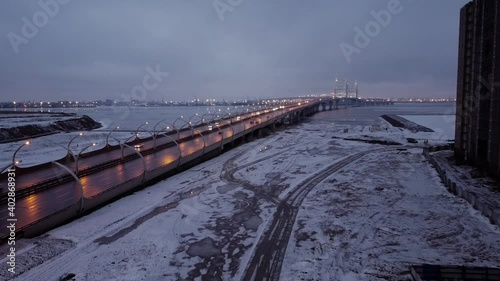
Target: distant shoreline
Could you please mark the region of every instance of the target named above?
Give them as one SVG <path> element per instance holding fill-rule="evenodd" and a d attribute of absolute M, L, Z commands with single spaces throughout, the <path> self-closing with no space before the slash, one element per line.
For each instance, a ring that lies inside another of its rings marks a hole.
<path fill-rule="evenodd" d="M 39 112 L 33 111 L 20 111 L 4 110 L 0 110 L 0 114 L 5 114 L 9 115 L 14 114 L 49 114 L 67 116 L 72 116 L 77 115 L 74 113 L 56 112 L 51 112 L 43 111 Z"/>

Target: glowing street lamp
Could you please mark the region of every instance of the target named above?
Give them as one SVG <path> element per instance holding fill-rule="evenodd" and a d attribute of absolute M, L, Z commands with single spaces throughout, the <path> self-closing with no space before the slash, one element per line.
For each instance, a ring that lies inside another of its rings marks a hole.
<path fill-rule="evenodd" d="M 138 127 L 135 132 L 136 137 L 138 138 L 140 128 L 144 126 L 149 124 L 149 122 L 145 121 L 147 122 L 145 122 Z"/>
<path fill-rule="evenodd" d="M 178 134 L 178 130 L 174 127 L 172 130 L 170 126 L 166 126 L 165 129 L 164 129 L 160 131 L 154 131 L 153 138 L 153 149 L 156 149 L 156 139 L 157 139 L 159 135 L 163 135 L 172 139 L 172 140 L 174 139 L 169 136 L 168 137 L 168 133 L 174 130 L 177 131 L 177 135 Z M 169 130 L 170 131 L 165 131 L 165 130 Z M 173 128 L 173 125 L 172 126 Z"/>
<path fill-rule="evenodd" d="M 24 143 L 18 148 L 17 149 L 14 153 L 12 159 L 12 166 L 15 170 L 17 162 L 16 163 L 15 157 L 18 151 L 25 146 L 30 145 L 30 141 L 27 141 Z"/>
<path fill-rule="evenodd" d="M 166 119 L 161 120 L 155 124 L 155 126 L 153 128 L 153 133 L 156 133 L 157 132 L 156 128 L 159 127 L 157 126 L 164 122 L 167 124 L 167 130 L 169 126 L 172 126 L 168 123 L 164 121 L 166 121 L 170 118 L 166 118 Z"/>
<path fill-rule="evenodd" d="M 186 121 L 183 116 L 178 117 L 180 118 L 175 119 L 172 126 L 175 128 L 175 124 L 179 121 L 183 121 L 184 123 L 184 125 L 180 127 L 177 131 L 177 140 L 181 139 L 180 138 L 180 133 L 184 127 L 185 128 L 187 126 L 192 130 L 193 130 L 192 122 Z M 194 136 L 194 132 L 192 131 L 192 136 Z"/>
<path fill-rule="evenodd" d="M 210 115 L 211 117 L 212 113 L 209 111 L 205 113 L 201 116 L 201 123 L 205 123 L 206 119 L 205 116 Z"/>
<path fill-rule="evenodd" d="M 192 125 L 192 123 L 187 122 L 182 126 L 180 127 L 177 133 L 177 140 L 181 139 L 180 138 L 180 133 L 184 128 L 188 128 L 191 129 L 191 137 L 194 137 L 194 129 Z"/>
<path fill-rule="evenodd" d="M 70 146 L 73 141 L 78 137 L 80 137 L 84 135 L 84 134 L 80 132 L 79 134 L 72 138 L 69 142 L 67 146 L 68 150 L 70 149 Z"/>
<path fill-rule="evenodd" d="M 193 122 L 193 117 L 194 118 L 202 119 L 198 113 L 194 114 L 196 115 L 191 116 L 191 117 L 188 121 L 190 124 L 194 123 L 196 126 L 199 122 L 199 121 L 197 122 Z"/>
<path fill-rule="evenodd" d="M 76 173 L 78 173 L 79 169 L 78 170 L 79 166 L 78 167 L 79 160 L 83 152 L 89 148 L 97 145 L 97 143 L 92 143 L 92 144 L 87 146 L 83 149 L 80 152 L 77 156 L 76 158 L 75 169 Z"/>
<path fill-rule="evenodd" d="M 109 138 L 111 134 L 115 131 L 121 127 L 118 126 L 116 127 L 108 133 L 108 134 L 106 138 L 106 147 L 109 147 Z"/>
<path fill-rule="evenodd" d="M 153 138 L 154 148 L 156 145 L 156 138 L 161 134 L 170 132 L 174 130 L 177 132 L 178 131 L 176 127 L 170 123 L 164 122 L 169 119 L 168 118 L 160 121 L 156 124 L 155 125 L 153 129 Z M 163 129 L 159 130 L 156 129 L 160 123 L 165 123 L 166 125 Z"/>
<path fill-rule="evenodd" d="M 172 125 L 176 127 L 179 125 L 176 126 L 176 123 L 179 121 L 184 121 L 185 124 L 186 122 L 186 121 L 182 119 L 185 117 L 181 116 L 179 117 L 173 121 Z"/>

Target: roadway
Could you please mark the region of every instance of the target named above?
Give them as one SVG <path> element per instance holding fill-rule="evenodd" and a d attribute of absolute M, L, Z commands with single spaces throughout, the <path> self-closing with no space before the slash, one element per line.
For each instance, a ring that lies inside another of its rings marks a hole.
<path fill-rule="evenodd" d="M 29 173 L 22 173 L 22 168 L 17 171 L 16 178 L 16 190 L 19 192 L 25 189 L 34 187 L 54 178 L 54 174 L 59 169 L 49 165 L 42 167 L 38 167 L 35 169 L 30 169 Z M 117 145 L 108 150 L 101 150 L 98 157 L 88 157 L 84 154 L 78 159 L 78 170 L 84 173 L 88 170 L 93 168 L 106 162 L 119 161 L 122 157 L 121 149 Z M 196 137 L 202 134 L 209 132 L 208 125 L 201 125 L 192 129 L 180 131 L 172 131 L 157 135 L 156 146 L 161 145 L 160 140 L 164 139 L 168 140 L 175 139 L 180 143 L 191 137 Z M 224 140 L 228 138 L 244 129 L 248 129 L 252 126 L 246 126 L 244 120 L 253 117 L 251 113 L 241 115 L 239 120 L 235 117 L 228 120 L 219 121 Z M 140 150 L 147 151 L 154 148 L 155 142 L 151 137 L 142 142 L 143 146 Z M 76 172 L 75 161 L 69 156 L 71 160 L 62 162 L 65 166 Z M 182 156 L 188 155 L 195 151 L 195 147 L 191 147 L 185 151 Z M 8 180 L 4 177 L 0 182 L 0 186 L 7 186 Z M 209 142 L 213 142 L 213 138 L 217 138 L 217 135 L 209 134 Z M 125 157 L 135 153 L 124 150 Z M 217 131 L 217 128 L 212 128 L 212 131 Z M 7 190 L 2 190 L 4 196 Z M 166 137 L 165 134 L 169 136 L 170 138 Z"/>
<path fill-rule="evenodd" d="M 248 113 L 241 116 L 219 121 L 218 126 L 207 124 L 169 135 L 178 141 L 174 143 L 172 139 L 160 134 L 155 141 L 151 138 L 142 140 L 143 146 L 139 149 L 133 149 L 127 146 L 123 146 L 123 162 L 121 149 L 105 150 L 99 153 L 92 153 L 87 157 L 83 156 L 79 161 L 79 170 L 89 172 L 79 174 L 82 187 L 73 179 L 68 177 L 66 172 L 54 165 L 48 165 L 42 169 L 23 174 L 17 176 L 17 189 L 22 190 L 52 178 L 54 182 L 50 187 L 38 190 L 32 194 L 16 197 L 16 204 L 15 215 L 17 219 L 16 228 L 20 230 L 57 212 L 79 203 L 82 199 L 81 194 L 83 190 L 83 198 L 91 198 L 103 192 L 128 181 L 142 177 L 149 172 L 179 160 L 179 157 L 185 157 L 199 152 L 212 145 L 219 143 L 234 136 L 258 126 L 264 122 L 283 115 L 292 110 L 305 106 L 293 106 L 275 111 L 268 110 L 257 113 Z M 7 231 L 5 226 L 9 214 L 7 208 L 1 208 L 0 213 L 0 237 L 6 237 Z M 65 165 L 71 170 L 75 170 L 74 162 L 70 162 Z M 6 181 L 2 181 L 0 186 L 6 186 Z M 109 165 L 101 166 L 104 163 L 112 163 Z"/>

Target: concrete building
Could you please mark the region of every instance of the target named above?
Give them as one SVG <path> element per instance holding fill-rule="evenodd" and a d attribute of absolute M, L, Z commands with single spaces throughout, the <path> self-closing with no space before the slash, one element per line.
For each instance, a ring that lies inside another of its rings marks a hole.
<path fill-rule="evenodd" d="M 460 14 L 460 30 L 457 92 L 457 110 L 455 148 L 455 155 L 458 162 L 480 166 L 495 176 L 500 177 L 500 59 L 500 0 L 475 0 L 462 7 Z"/>

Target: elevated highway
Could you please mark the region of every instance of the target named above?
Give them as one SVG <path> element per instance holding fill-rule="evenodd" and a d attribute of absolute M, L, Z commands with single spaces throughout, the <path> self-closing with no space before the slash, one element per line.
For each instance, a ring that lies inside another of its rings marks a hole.
<path fill-rule="evenodd" d="M 178 129 L 173 127 L 168 131 L 152 131 L 150 137 L 133 140 L 115 145 L 108 145 L 101 149 L 83 154 L 77 160 L 69 155 L 59 160 L 27 168 L 16 167 L 15 172 L 16 187 L 14 217 L 6 206 L 12 199 L 7 196 L 8 177 L 6 172 L 0 175 L 0 202 L 4 207 L 0 209 L 0 240 L 8 238 L 7 222 L 16 222 L 16 237 L 30 237 L 38 235 L 52 228 L 92 210 L 134 189 L 140 188 L 222 153 L 227 148 L 251 136 L 257 136 L 264 130 L 273 130 L 280 124 L 299 122 L 302 118 L 313 115 L 320 109 L 321 101 L 316 99 L 304 99 L 282 106 L 276 106 L 218 119 L 202 120 L 195 124 L 190 123 Z"/>
<path fill-rule="evenodd" d="M 178 128 L 173 125 L 149 132 L 150 136 L 143 138 L 136 136 L 133 140 L 122 143 L 115 139 L 117 144 L 108 146 L 108 139 L 104 148 L 80 155 L 77 161 L 70 153 L 62 159 L 27 168 L 16 167 L 15 172 L 16 185 L 14 217 L 8 207 L 12 200 L 7 195 L 9 181 L 6 172 L 0 175 L 0 217 L 0 240 L 5 240 L 9 235 L 7 224 L 14 221 L 16 225 L 16 237 L 30 237 L 35 236 L 67 221 L 82 215 L 128 192 L 162 179 L 215 156 L 250 137 L 256 137 L 266 130 L 273 131 L 277 125 L 297 123 L 302 119 L 321 111 L 337 109 L 342 106 L 387 105 L 386 101 L 378 100 L 326 98 L 300 99 L 295 98 L 285 105 L 273 106 L 251 112 L 244 112 L 219 118 L 198 117 L 198 122 L 183 121 L 184 125 Z"/>

